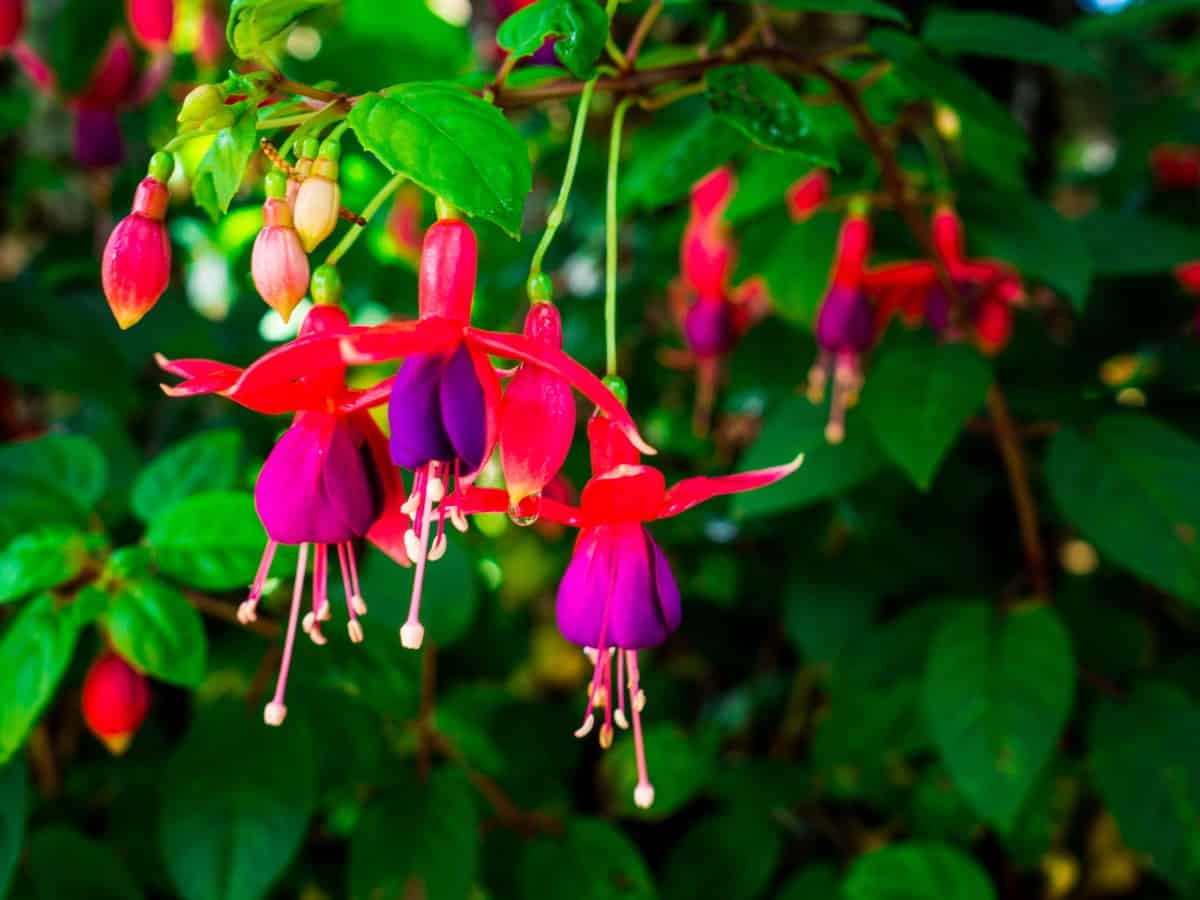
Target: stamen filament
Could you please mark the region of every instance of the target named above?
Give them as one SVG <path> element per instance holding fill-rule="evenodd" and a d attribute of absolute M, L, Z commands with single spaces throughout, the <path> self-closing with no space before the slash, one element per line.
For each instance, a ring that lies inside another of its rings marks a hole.
<path fill-rule="evenodd" d="M 654 789 L 649 779 L 641 722 L 641 706 L 635 700 L 632 704 L 633 729 L 638 776 L 638 781 L 634 793 L 635 804 L 640 808 L 647 809 L 654 803 Z M 636 659 L 636 651 L 626 651 L 628 658 L 629 680 L 629 688 L 631 695 L 640 695 L 640 682 Z"/>
<path fill-rule="evenodd" d="M 424 629 L 419 620 L 419 613 L 427 553 L 426 549 L 428 542 L 433 498 L 431 492 L 427 490 L 428 480 L 436 475 L 436 463 L 429 463 L 427 476 L 421 485 L 421 510 L 414 562 L 415 566 L 413 587 L 408 616 L 400 631 L 402 645 L 409 649 L 419 649 L 423 643 Z"/>
<path fill-rule="evenodd" d="M 284 702 L 287 679 L 294 647 L 299 613 L 303 592 L 307 560 L 308 544 L 300 544 L 295 582 L 284 648 L 275 691 L 272 701 L 264 708 L 264 721 L 269 725 L 276 726 L 281 725 L 288 711 Z"/>
<path fill-rule="evenodd" d="M 256 611 L 278 544 L 275 540 L 268 540 L 248 596 L 246 601 L 239 605 L 237 616 L 239 623 L 246 624 L 257 619 Z"/>

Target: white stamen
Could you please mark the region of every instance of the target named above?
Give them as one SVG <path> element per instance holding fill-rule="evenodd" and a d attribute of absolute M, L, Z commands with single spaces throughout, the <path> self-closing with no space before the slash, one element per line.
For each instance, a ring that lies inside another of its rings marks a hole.
<path fill-rule="evenodd" d="M 634 796 L 635 805 L 641 809 L 649 809 L 653 804 L 655 797 L 655 791 L 652 785 L 648 783 L 640 783 L 635 787 Z"/>
<path fill-rule="evenodd" d="M 614 711 L 614 720 L 619 728 L 624 730 L 629 728 L 629 722 L 623 709 L 618 708 L 618 709 Z"/>
<path fill-rule="evenodd" d="M 584 647 L 583 651 L 586 657 L 592 665 L 596 664 L 598 657 L 598 652 L 596 648 L 590 647 Z"/>
<path fill-rule="evenodd" d="M 427 559 L 430 561 L 436 561 L 443 557 L 447 549 L 447 539 L 445 533 L 443 532 L 437 535 L 431 545 L 429 550 Z"/>
<path fill-rule="evenodd" d="M 417 560 L 420 556 L 422 550 L 419 539 L 414 530 L 411 528 L 404 533 L 404 542 L 406 553 L 410 560 Z"/>
<path fill-rule="evenodd" d="M 279 726 L 284 722 L 287 712 L 286 705 L 273 701 L 264 706 L 264 720 L 267 725 L 274 726 Z"/>
<path fill-rule="evenodd" d="M 328 641 L 321 631 L 320 628 L 315 626 L 309 633 L 309 637 L 314 644 L 318 646 L 322 646 L 326 645 Z"/>
<path fill-rule="evenodd" d="M 408 498 L 401 507 L 401 511 L 410 518 L 414 517 L 418 509 L 420 500 L 418 494 L 415 492 L 408 497 Z"/>
<path fill-rule="evenodd" d="M 367 614 L 367 606 L 361 596 L 356 594 L 351 597 L 351 605 L 356 614 L 357 615 L 362 616 Z"/>
<path fill-rule="evenodd" d="M 640 689 L 632 696 L 632 703 L 636 712 L 641 713 L 644 709 L 646 705 L 646 693 Z"/>
<path fill-rule="evenodd" d="M 364 633 L 361 625 L 357 620 L 352 620 L 347 624 L 347 628 L 350 639 L 353 643 L 361 643 L 364 639 Z"/>
<path fill-rule="evenodd" d="M 453 526 L 461 533 L 466 533 L 469 529 L 467 518 L 457 506 L 449 512 L 449 518 Z"/>
<path fill-rule="evenodd" d="M 318 620 L 322 622 L 329 621 L 332 617 L 330 604 L 326 602 L 319 608 L 317 615 Z"/>
<path fill-rule="evenodd" d="M 247 600 L 240 604 L 237 611 L 237 618 L 240 624 L 246 625 L 257 620 L 257 615 L 256 610 L 257 604 L 253 601 Z"/>
<path fill-rule="evenodd" d="M 301 625 L 303 632 L 310 635 L 316 623 L 316 618 L 314 613 L 310 611 L 304 615 Z"/>
<path fill-rule="evenodd" d="M 574 733 L 575 738 L 582 738 L 587 736 L 593 728 L 595 723 L 595 718 L 593 714 L 589 712 L 582 725 Z"/>
<path fill-rule="evenodd" d="M 402 646 L 408 649 L 416 650 L 421 648 L 423 642 L 424 632 L 424 627 L 419 623 L 413 623 L 409 622 L 402 626 L 400 630 L 400 635 Z"/>
<path fill-rule="evenodd" d="M 431 477 L 428 482 L 426 489 L 433 503 L 440 502 L 445 495 L 444 484 L 440 478 L 436 477 Z"/>
<path fill-rule="evenodd" d="M 609 724 L 605 723 L 600 729 L 598 738 L 600 747 L 606 750 L 611 747 L 613 740 L 613 729 Z"/>

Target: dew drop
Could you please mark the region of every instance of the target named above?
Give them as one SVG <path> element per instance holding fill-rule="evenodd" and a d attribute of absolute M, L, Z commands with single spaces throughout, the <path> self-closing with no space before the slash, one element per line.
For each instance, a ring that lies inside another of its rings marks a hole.
<path fill-rule="evenodd" d="M 516 503 L 510 505 L 508 511 L 508 517 L 516 526 L 527 527 L 536 523 L 540 517 L 541 503 L 541 496 L 540 492 L 525 497 Z"/>

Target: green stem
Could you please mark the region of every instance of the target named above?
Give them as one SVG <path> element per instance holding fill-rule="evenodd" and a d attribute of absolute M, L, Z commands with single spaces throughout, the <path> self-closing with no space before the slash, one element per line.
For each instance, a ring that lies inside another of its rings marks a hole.
<path fill-rule="evenodd" d="M 620 0 L 607 0 L 606 7 L 606 13 L 609 24 L 609 32 L 606 38 L 605 49 L 609 56 L 617 64 L 619 70 L 623 70 L 627 68 L 626 58 L 624 54 L 616 44 L 611 33 L 611 24 Z"/>
<path fill-rule="evenodd" d="M 405 179 L 406 175 L 398 173 L 385 183 L 362 211 L 360 217 L 368 222 Z M 340 241 L 329 254 L 326 260 L 326 265 L 335 265 L 353 245 L 360 235 L 365 229 L 365 225 L 354 224 L 345 234 Z"/>
<path fill-rule="evenodd" d="M 592 78 L 585 86 L 578 105 L 565 172 L 557 199 L 548 216 L 546 229 L 534 254 L 530 270 L 531 276 L 539 275 L 544 257 L 564 217 L 566 205 L 572 186 L 576 170 L 591 97 L 597 78 Z"/>
<path fill-rule="evenodd" d="M 606 333 L 606 375 L 617 375 L 616 323 L 617 263 L 618 245 L 617 186 L 621 140 L 624 118 L 632 99 L 627 97 L 619 102 L 614 113 L 610 140 L 606 196 L 606 288 L 605 311 Z"/>
<path fill-rule="evenodd" d="M 285 156 L 291 147 L 299 142 L 310 132 L 314 129 L 320 129 L 331 120 L 330 113 L 336 118 L 340 112 L 336 109 L 338 101 L 331 101 L 323 107 L 313 112 L 308 119 L 301 124 L 288 136 L 283 145 L 279 148 L 281 155 Z"/>
<path fill-rule="evenodd" d="M 263 130 L 300 125 L 310 120 L 314 114 L 311 110 L 307 112 L 271 119 L 261 120 L 256 125 L 256 129 Z"/>

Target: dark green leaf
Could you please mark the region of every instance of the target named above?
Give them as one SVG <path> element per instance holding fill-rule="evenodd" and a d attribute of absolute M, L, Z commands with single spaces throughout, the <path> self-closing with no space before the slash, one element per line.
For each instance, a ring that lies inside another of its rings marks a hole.
<path fill-rule="evenodd" d="M 250 585 L 266 542 L 266 536 L 255 512 L 253 499 L 250 495 L 236 492 L 212 492 L 192 495 L 155 516 L 149 526 L 146 539 L 161 570 L 186 584 L 203 589 L 224 590 Z"/>
<path fill-rule="evenodd" d="M 0 554 L 0 603 L 8 602 L 28 594 L 59 586 L 77 577 L 83 570 L 91 553 L 104 543 L 101 538 L 80 533 L 70 528 L 51 526 L 16 538 Z"/>
<path fill-rule="evenodd" d="M 115 595 L 103 617 L 110 639 L 118 652 L 153 678 L 186 687 L 197 687 L 203 680 L 206 672 L 207 640 L 200 616 L 178 591 L 166 583 L 154 579 L 123 584 Z"/>
<path fill-rule="evenodd" d="M 717 116 L 704 112 L 682 128 L 677 127 L 658 137 L 657 142 L 647 148 L 636 144 L 627 173 L 622 179 L 620 200 L 623 204 L 649 210 L 671 203 L 685 196 L 696 181 L 731 158 L 746 143 L 743 136 Z"/>
<path fill-rule="evenodd" d="M 1101 795 L 1116 819 L 1124 840 L 1134 849 L 1150 856 L 1152 866 L 1185 893 L 1200 889 L 1200 756 L 1194 750 L 1200 743 L 1200 707 L 1177 687 L 1158 682 L 1143 685 L 1125 699 L 1103 701 L 1094 714 L 1089 735 L 1092 748 L 1090 762 Z"/>
<path fill-rule="evenodd" d="M 555 54 L 572 75 L 580 79 L 590 78 L 594 72 L 596 61 L 603 51 L 608 33 L 608 22 L 603 6 L 593 0 L 540 0 L 512 14 L 502 22 L 496 33 L 496 40 L 501 47 L 520 58 L 532 55 L 539 50 L 547 38 L 560 38 L 554 43 Z"/>
<path fill-rule="evenodd" d="M 354 900 L 373 900 L 378 897 L 420 896 L 426 900 L 461 900 L 468 895 L 476 874 L 478 851 L 478 822 L 472 787 L 460 770 L 440 769 L 422 784 L 413 777 L 404 789 L 396 788 L 374 800 L 363 816 L 351 844 L 349 868 L 349 896 Z"/>
<path fill-rule="evenodd" d="M 519 875 L 521 900 L 653 900 L 656 896 L 654 882 L 636 845 L 612 823 L 594 819 L 570 819 L 562 839 L 544 838 L 528 844 L 522 854 Z"/>
<path fill-rule="evenodd" d="M 301 846 L 313 810 L 316 793 L 316 769 L 310 732 L 303 719 L 289 718 L 281 728 L 265 728 L 261 719 L 246 712 L 244 704 L 226 702 L 201 709 L 186 739 L 168 763 L 160 787 L 159 843 L 166 869 L 179 894 L 186 900 L 255 900 L 264 896 Z"/>
<path fill-rule="evenodd" d="M 770 5 L 780 9 L 810 12 L 820 12 L 840 14 L 856 14 L 902 24 L 907 22 L 905 15 L 899 10 L 878 0 L 771 0 Z"/>
<path fill-rule="evenodd" d="M 1197 230 L 1136 213 L 1096 211 L 1080 222 L 1080 229 L 1091 254 L 1092 262 L 1097 275 L 1118 276 L 1151 274 L 1168 271 L 1180 264 L 1194 259 L 1200 234 Z"/>
<path fill-rule="evenodd" d="M 523 207 L 532 179 L 527 147 L 517 132 L 493 105 L 448 84 L 418 82 L 396 86 L 378 94 L 367 94 L 358 101 L 348 119 L 360 142 L 390 170 L 404 174 L 418 185 L 450 202 L 467 214 L 494 222 L 514 237 L 519 237 Z"/>
<path fill-rule="evenodd" d="M 1072 702 L 1075 672 L 1070 637 L 1048 607 L 1021 609 L 999 619 L 986 605 L 965 606 L 941 627 L 931 646 L 923 686 L 923 706 L 926 724 L 953 779 L 975 810 L 1003 831 L 1010 831 L 1025 800 L 1054 749 L 1066 725 Z"/>
<path fill-rule="evenodd" d="M 990 56 L 1045 64 L 1075 72 L 1097 72 L 1097 65 L 1084 48 L 1071 36 L 1025 17 L 989 12 L 962 12 L 951 10 L 939 10 L 927 19 L 922 29 L 922 39 L 944 53 Z"/>
<path fill-rule="evenodd" d="M 878 472 L 885 461 L 861 417 L 853 411 L 848 418 L 846 439 L 839 445 L 828 444 L 824 436 L 827 414 L 825 407 L 813 405 L 804 397 L 792 396 L 767 416 L 759 437 L 744 459 L 743 466 L 748 469 L 777 465 L 803 451 L 805 459 L 799 470 L 783 481 L 767 489 L 738 495 L 734 503 L 735 514 L 746 518 L 762 516 L 808 505 L 846 492 Z"/>
<path fill-rule="evenodd" d="M 865 631 L 874 617 L 880 598 L 877 592 L 862 581 L 839 569 L 829 572 L 814 572 L 806 568 L 789 582 L 785 595 L 784 623 L 788 636 L 801 651 L 807 662 L 831 664 L 848 641 Z"/>
<path fill-rule="evenodd" d="M 992 378 L 991 366 L 976 350 L 962 344 L 936 344 L 931 341 L 906 341 L 889 345 L 872 366 L 862 399 L 863 412 L 879 444 L 922 490 L 928 490 L 943 458 L 972 414 L 981 407 Z"/>
<path fill-rule="evenodd" d="M 706 90 L 709 103 L 716 114 L 759 144 L 770 149 L 794 154 L 815 164 L 837 169 L 837 160 L 832 150 L 814 129 L 807 109 L 789 84 L 763 66 L 738 64 L 720 67 L 709 71 L 706 76 Z"/>
<path fill-rule="evenodd" d="M 13 537 L 44 523 L 69 523 L 82 525 L 104 494 L 107 483 L 107 466 L 103 455 L 93 442 L 81 436 L 57 434 L 0 447 L 0 542 L 5 543 Z"/>
<path fill-rule="evenodd" d="M 218 130 L 192 176 L 192 189 L 195 200 L 215 221 L 228 211 L 231 202 L 237 194 L 250 162 L 258 147 L 258 137 L 256 129 L 256 111 L 252 104 L 246 103 L 231 126 Z"/>
<path fill-rule="evenodd" d="M 1086 40 L 1102 40 L 1133 35 L 1139 30 L 1151 28 L 1163 23 L 1168 19 L 1200 11 L 1200 0 L 1136 0 L 1117 12 L 1109 14 L 1096 13 L 1076 19 L 1072 31 L 1080 38 Z"/>
<path fill-rule="evenodd" d="M 160 454 L 141 471 L 133 485 L 130 501 L 134 513 L 146 523 L 177 502 L 196 493 L 229 490 L 237 486 L 241 466 L 243 442 L 240 433 L 231 428 L 200 433 L 171 446 Z"/>
<path fill-rule="evenodd" d="M 662 879 L 662 900 L 752 900 L 760 895 L 770 881 L 782 850 L 783 838 L 778 828 L 768 817 L 747 812 L 711 816 L 692 827 L 675 848 L 668 859 Z"/>
<path fill-rule="evenodd" d="M 985 872 L 969 856 L 949 846 L 933 843 L 908 842 L 889 846 L 860 857 L 854 863 L 843 885 L 843 894 L 846 900 L 994 900 L 996 893 Z"/>
<path fill-rule="evenodd" d="M 473 571 L 473 559 L 456 534 L 447 534 L 447 548 L 443 558 L 428 565 L 425 571 L 421 615 L 427 638 L 442 646 L 448 646 L 462 639 L 469 629 L 478 608 L 478 591 Z M 369 604 L 372 597 L 388 597 L 400 590 L 407 597 L 413 574 L 399 570 L 394 562 L 381 553 L 372 553 L 364 560 L 362 578 L 363 593 Z M 398 629 L 406 619 L 407 603 L 384 602 L 370 606 L 373 617 Z"/>
<path fill-rule="evenodd" d="M 29 843 L 29 868 L 32 882 L 42 900 L 80 898 L 99 900 L 136 900 L 144 895 L 124 863 L 108 846 L 85 837 L 72 829 L 59 826 L 50 826 L 32 834 Z"/>
<path fill-rule="evenodd" d="M 806 867 L 786 881 L 776 897 L 776 900 L 816 900 L 820 898 L 834 900 L 840 896 L 840 879 L 835 868 L 825 864 L 814 864 Z"/>
<path fill-rule="evenodd" d="M 14 874 L 20 857 L 25 834 L 28 795 L 24 762 L 19 757 L 0 767 L 0 896 L 7 896 L 7 889 Z"/>
<path fill-rule="evenodd" d="M 624 815 L 653 820 L 668 817 L 696 796 L 705 786 L 710 776 L 714 762 L 711 747 L 686 735 L 675 725 L 659 721 L 645 727 L 644 736 L 647 759 L 653 761 L 650 775 L 655 791 L 655 803 L 647 810 L 639 809 L 634 802 L 634 791 L 638 781 L 635 746 L 631 733 L 618 731 L 613 746 L 605 755 L 602 762 L 603 770 L 610 785 L 616 808 Z"/>
<path fill-rule="evenodd" d="M 1052 442 L 1047 462 L 1047 477 L 1052 495 L 1062 514 L 1106 555 L 1167 592 L 1200 605 L 1200 484 L 1194 476 L 1200 463 L 1200 444 L 1151 418 L 1130 413 L 1101 418 L 1091 440 L 1073 429 L 1063 429 Z"/>
<path fill-rule="evenodd" d="M 271 53 L 267 46 L 281 37 L 304 14 L 318 8 L 334 4 L 338 0 L 234 0 L 231 6 L 226 28 L 227 41 L 237 56 L 243 59 L 270 57 Z"/>
<path fill-rule="evenodd" d="M 22 744 L 27 734 L 52 698 L 72 656 L 79 633 L 80 620 L 72 608 L 57 609 L 55 597 L 44 594 L 29 603 L 7 626 L 0 641 L 0 682 L 6 686 L 0 694 L 0 763 L 7 761 Z"/>

